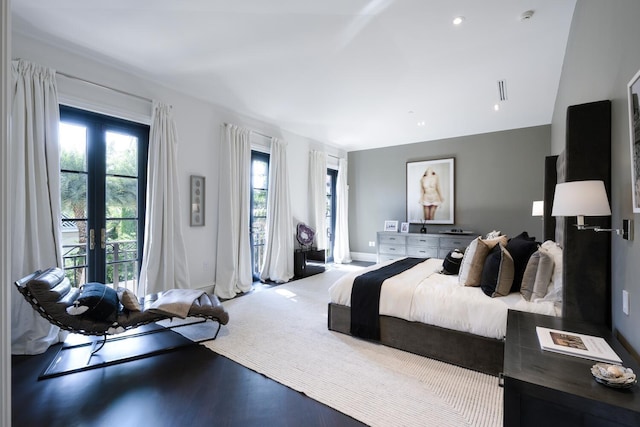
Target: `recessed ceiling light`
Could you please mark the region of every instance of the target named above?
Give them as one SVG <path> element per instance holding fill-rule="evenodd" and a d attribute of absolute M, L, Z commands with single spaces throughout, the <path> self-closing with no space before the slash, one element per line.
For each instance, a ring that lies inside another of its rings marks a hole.
<path fill-rule="evenodd" d="M 500 109 L 500 105 L 496 103 L 495 105 L 494 103 L 494 111 L 499 111 Z"/>
<path fill-rule="evenodd" d="M 458 16 L 453 19 L 453 24 L 455 25 L 459 25 L 466 19 L 462 16 Z"/>
<path fill-rule="evenodd" d="M 418 127 L 422 127 L 426 126 L 426 122 L 424 121 L 419 121 L 418 123 L 417 121 L 417 125 Z"/>

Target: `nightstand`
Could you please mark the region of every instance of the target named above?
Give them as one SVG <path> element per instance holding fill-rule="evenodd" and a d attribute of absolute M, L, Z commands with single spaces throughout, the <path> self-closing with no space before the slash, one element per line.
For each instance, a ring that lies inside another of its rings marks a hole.
<path fill-rule="evenodd" d="M 636 374 L 640 374 L 639 366 L 607 328 L 579 321 L 509 310 L 505 348 L 503 380 L 504 384 L 504 426 L 548 426 L 640 426 L 640 386 L 636 385 L 630 389 L 622 390 L 609 388 L 596 382 L 591 374 L 590 369 L 597 361 L 541 350 L 536 332 L 537 326 L 603 337 L 623 361 L 624 365 L 633 369 Z"/>

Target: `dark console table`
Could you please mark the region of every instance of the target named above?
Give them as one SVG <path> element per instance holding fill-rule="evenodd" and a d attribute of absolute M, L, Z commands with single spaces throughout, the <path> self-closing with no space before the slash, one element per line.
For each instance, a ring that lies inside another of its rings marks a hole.
<path fill-rule="evenodd" d="M 294 278 L 297 279 L 306 277 L 326 271 L 325 270 L 325 250 L 307 249 L 302 250 L 298 249 L 294 251 Z"/>
<path fill-rule="evenodd" d="M 584 322 L 510 310 L 508 317 L 504 362 L 504 426 L 563 426 L 640 426 L 640 386 L 636 385 L 630 389 L 624 390 L 608 388 L 596 382 L 589 371 L 595 361 L 541 350 L 536 332 L 538 326 L 603 337 L 623 361 L 624 366 L 632 368 L 636 374 L 640 375 L 640 367 L 608 329 Z"/>

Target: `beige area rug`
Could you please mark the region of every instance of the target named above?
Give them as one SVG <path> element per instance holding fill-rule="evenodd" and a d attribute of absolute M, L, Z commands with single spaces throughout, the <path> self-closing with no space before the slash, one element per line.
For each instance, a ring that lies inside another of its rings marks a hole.
<path fill-rule="evenodd" d="M 328 288 L 345 270 L 333 269 L 321 274 L 223 302 L 230 315 L 229 324 L 223 327 L 217 340 L 204 343 L 206 347 L 272 379 L 371 426 L 502 426 L 503 393 L 497 378 L 327 330 Z"/>

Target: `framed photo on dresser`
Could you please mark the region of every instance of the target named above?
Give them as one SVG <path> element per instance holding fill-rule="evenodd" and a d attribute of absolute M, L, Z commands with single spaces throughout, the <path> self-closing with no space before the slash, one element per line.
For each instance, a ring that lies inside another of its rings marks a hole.
<path fill-rule="evenodd" d="M 454 158 L 406 162 L 406 187 L 407 219 L 408 223 L 427 224 L 453 224 L 455 203 L 454 196 Z"/>

